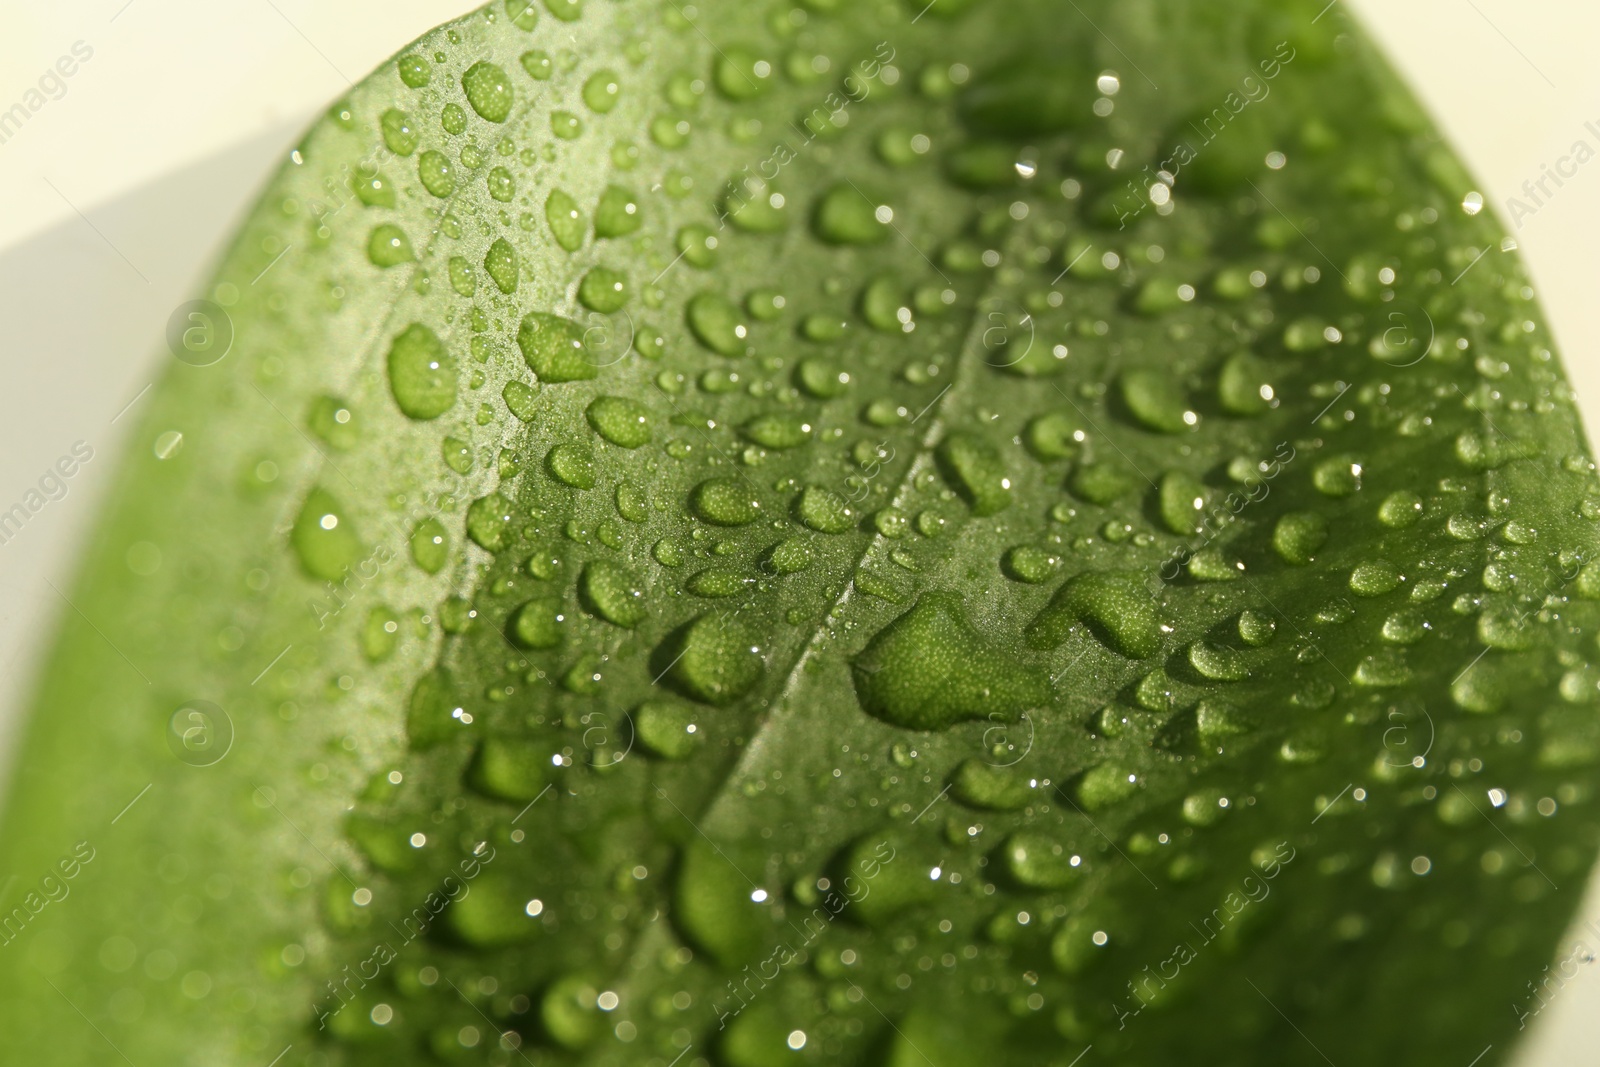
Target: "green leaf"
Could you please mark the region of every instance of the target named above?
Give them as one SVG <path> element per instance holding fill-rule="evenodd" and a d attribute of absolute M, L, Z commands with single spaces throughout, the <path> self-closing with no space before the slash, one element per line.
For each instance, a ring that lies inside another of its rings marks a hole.
<path fill-rule="evenodd" d="M 1111 0 L 659 5 L 496 2 L 425 37 L 349 93 L 276 174 L 205 294 L 233 319 L 234 350 L 213 367 L 173 366 L 144 409 L 136 442 L 181 427 L 181 453 L 130 450 L 45 662 L 0 835 L 0 1027 L 20 1063 L 219 1063 L 353 1066 L 437 1063 L 938 1064 L 1137 1062 L 1462 1064 L 1504 1056 L 1595 859 L 1600 485 L 1525 270 L 1429 123 L 1340 5 Z"/>

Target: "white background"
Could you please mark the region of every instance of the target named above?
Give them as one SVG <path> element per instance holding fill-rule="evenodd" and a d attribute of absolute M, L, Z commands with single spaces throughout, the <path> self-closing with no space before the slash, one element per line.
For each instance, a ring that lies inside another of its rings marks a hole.
<path fill-rule="evenodd" d="M 0 554 L 0 752 L 42 641 L 65 606 L 49 583 L 65 586 L 78 543 L 120 449 L 152 445 L 125 439 L 132 418 L 113 422 L 151 380 L 166 316 L 191 292 L 267 173 L 313 115 L 406 42 L 466 9 L 473 0 L 59 0 L 49 3 L 0 0 L 0 112 L 17 102 L 78 41 L 94 54 L 0 151 L 0 508 L 18 500 L 48 467 L 81 439 L 97 456 L 71 481 L 68 497 L 47 506 Z M 1600 127 L 1600 67 L 1592 57 L 1600 32 L 1600 5 L 1566 0 L 1337 0 L 1355 7 L 1480 176 L 1485 197 L 1509 221 L 1506 200 L 1583 138 L 1599 147 Z M 1600 248 L 1600 165 L 1586 167 L 1516 231 L 1592 427 L 1600 427 L 1600 316 L 1595 315 L 1596 253 Z M 1519 1061 L 1526 1067 L 1595 1063 L 1600 1041 L 1600 964 L 1589 964 L 1541 1015 Z M 1585 919 L 1600 922 L 1600 893 L 1592 886 Z"/>

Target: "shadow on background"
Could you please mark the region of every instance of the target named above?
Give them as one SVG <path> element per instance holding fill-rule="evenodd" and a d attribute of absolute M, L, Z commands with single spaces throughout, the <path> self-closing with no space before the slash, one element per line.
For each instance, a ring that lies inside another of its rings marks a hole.
<path fill-rule="evenodd" d="M 32 689 L 38 659 L 67 605 L 60 592 L 68 591 L 81 543 L 126 449 L 152 447 L 149 441 L 127 439 L 147 392 L 171 359 L 163 343 L 167 321 L 178 304 L 195 297 L 223 252 L 223 245 L 308 121 L 285 125 L 162 178 L 0 252 L 0 360 L 4 364 L 6 388 L 0 395 L 0 784 L 9 773 L 12 748 Z"/>

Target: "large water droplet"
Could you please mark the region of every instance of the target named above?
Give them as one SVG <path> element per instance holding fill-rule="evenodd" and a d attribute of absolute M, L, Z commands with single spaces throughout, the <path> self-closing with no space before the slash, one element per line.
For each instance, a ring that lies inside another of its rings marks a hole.
<path fill-rule="evenodd" d="M 743 321 L 743 313 L 734 303 L 718 293 L 702 292 L 691 299 L 686 310 L 687 322 L 695 337 L 708 348 L 721 355 L 732 358 L 744 356 L 749 352 L 748 330 Z"/>
<path fill-rule="evenodd" d="M 501 123 L 507 119 L 513 107 L 515 95 L 509 76 L 501 67 L 486 61 L 481 61 L 472 65 L 463 75 L 462 85 L 469 102 L 480 117 L 490 122 Z"/>
<path fill-rule="evenodd" d="M 766 670 L 760 643 L 745 621 L 728 614 L 702 615 L 675 633 L 657 650 L 655 658 L 661 660 L 665 676 L 679 691 L 700 702 L 720 706 L 732 703 L 754 688 Z"/>
<path fill-rule="evenodd" d="M 1009 836 L 1002 848 L 1008 871 L 1022 885 L 1037 889 L 1064 889 L 1082 878 L 1083 871 L 1081 857 L 1047 835 L 1036 831 L 1020 831 Z"/>
<path fill-rule="evenodd" d="M 434 332 L 424 325 L 413 323 L 395 338 L 388 353 L 387 366 L 392 394 L 401 410 L 411 419 L 430 420 L 439 417 L 453 407 L 457 396 L 457 362 Z"/>
<path fill-rule="evenodd" d="M 634 712 L 633 720 L 639 741 L 650 752 L 664 759 L 681 760 L 693 754 L 705 740 L 705 733 L 698 720 L 698 714 L 692 707 L 669 701 L 658 700 L 645 702 Z"/>
<path fill-rule="evenodd" d="M 342 581 L 348 568 L 356 564 L 363 556 L 363 546 L 352 521 L 333 495 L 320 486 L 310 491 L 291 529 L 289 541 L 304 571 L 311 577 L 331 582 Z"/>
<path fill-rule="evenodd" d="M 501 292 L 508 295 L 516 291 L 520 272 L 517 254 L 509 242 L 503 238 L 498 238 L 492 243 L 485 257 L 484 268 Z"/>
<path fill-rule="evenodd" d="M 575 322 L 549 313 L 535 312 L 524 317 L 517 335 L 517 343 L 528 365 L 543 382 L 558 383 L 594 379 L 598 373 L 597 366 L 586 357 L 583 326 Z"/>
<path fill-rule="evenodd" d="M 813 230 L 823 242 L 839 245 L 871 245 L 887 239 L 894 214 L 891 208 L 880 201 L 875 201 L 852 184 L 844 183 L 835 186 L 821 197 L 814 210 Z"/>
<path fill-rule="evenodd" d="M 636 449 L 650 442 L 652 435 L 648 409 L 636 401 L 617 396 L 601 396 L 592 401 L 586 410 L 586 417 L 592 428 L 606 440 L 615 445 L 628 449 Z"/>
<path fill-rule="evenodd" d="M 514 517 L 511 501 L 496 491 L 476 500 L 468 508 L 466 525 L 468 536 L 481 547 L 491 552 L 499 552 L 511 541 L 511 525 Z"/>
<path fill-rule="evenodd" d="M 565 611 L 560 601 L 552 597 L 540 597 L 528 601 L 519 607 L 513 615 L 509 629 L 513 641 L 521 647 L 532 649 L 549 649 L 559 647 L 563 639 L 564 629 L 567 620 Z"/>
<path fill-rule="evenodd" d="M 643 590 L 633 575 L 621 566 L 607 561 L 592 561 L 585 566 L 579 581 L 579 597 L 586 611 L 624 629 L 634 629 L 649 616 Z"/>
<path fill-rule="evenodd" d="M 1145 576 L 1132 572 L 1083 573 L 1068 581 L 1026 629 L 1028 643 L 1034 648 L 1054 648 L 1063 643 L 1074 625 L 1081 621 L 1108 647 L 1129 658 L 1142 659 L 1155 655 L 1162 647 L 1163 625 L 1159 610 L 1145 584 Z"/>
<path fill-rule="evenodd" d="M 987 642 L 967 618 L 960 596 L 946 593 L 927 593 L 908 611 L 879 632 L 852 663 L 857 694 L 868 713 L 902 727 L 921 730 L 943 729 L 962 721 L 985 718 L 1008 719 L 1049 699 L 1049 681 L 1043 671 L 1017 660 Z"/>
<path fill-rule="evenodd" d="M 575 199 L 565 192 L 558 189 L 550 192 L 545 205 L 545 216 L 552 233 L 560 247 L 569 252 L 576 251 L 582 247 L 587 233 L 587 223 Z"/>
<path fill-rule="evenodd" d="M 584 444 L 568 441 L 555 446 L 546 455 L 546 468 L 552 476 L 564 484 L 576 489 L 585 490 L 593 488 L 596 483 L 597 471 L 593 452 Z"/>
<path fill-rule="evenodd" d="M 1035 781 L 1028 773 L 1009 766 L 999 766 L 982 759 L 971 758 L 962 762 L 951 779 L 952 795 L 964 804 L 976 808 L 995 811 L 1011 811 L 1020 810 L 1041 797 Z"/>
<path fill-rule="evenodd" d="M 823 487 L 813 485 L 803 488 L 796 505 L 796 516 L 805 526 L 823 533 L 838 534 L 846 532 L 854 527 L 857 515 L 841 495 Z"/>
<path fill-rule="evenodd" d="M 948 436 L 937 449 L 937 459 L 946 478 L 971 506 L 974 515 L 982 517 L 995 514 L 1009 506 L 1012 499 L 1013 482 L 999 453 L 985 438 L 969 432 L 956 432 Z"/>
<path fill-rule="evenodd" d="M 604 190 L 597 205 L 594 222 L 596 238 L 617 238 L 634 233 L 641 227 L 643 219 L 638 199 L 631 191 L 612 184 Z"/>
<path fill-rule="evenodd" d="M 761 516 L 761 502 L 749 480 L 738 477 L 720 477 L 707 480 L 697 485 L 690 495 L 690 507 L 699 518 L 714 525 L 731 527 L 747 525 Z"/>
<path fill-rule="evenodd" d="M 1150 370 L 1137 370 L 1123 373 L 1120 380 L 1120 396 L 1127 410 L 1141 426 L 1157 432 L 1171 434 L 1191 429 L 1198 424 L 1199 416 L 1189 406 L 1180 387 L 1169 373 Z"/>
<path fill-rule="evenodd" d="M 1273 546 L 1278 555 L 1286 562 L 1299 566 L 1310 564 L 1327 540 L 1329 533 L 1327 521 L 1315 512 L 1302 511 L 1289 513 L 1280 517 L 1273 531 Z"/>

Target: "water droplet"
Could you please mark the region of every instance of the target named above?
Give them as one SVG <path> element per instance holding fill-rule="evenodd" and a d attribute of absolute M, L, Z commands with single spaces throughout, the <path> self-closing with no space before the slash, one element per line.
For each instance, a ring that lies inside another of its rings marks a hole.
<path fill-rule="evenodd" d="M 1105 810 L 1131 797 L 1139 790 L 1138 776 L 1129 768 L 1113 761 L 1096 765 L 1085 772 L 1077 782 L 1075 791 L 1080 805 L 1088 811 Z"/>
<path fill-rule="evenodd" d="M 555 446 L 547 453 L 545 461 L 546 468 L 552 476 L 564 484 L 580 490 L 590 490 L 596 483 L 597 472 L 593 452 L 584 444 L 568 441 Z"/>
<path fill-rule="evenodd" d="M 708 348 L 721 355 L 732 358 L 744 356 L 749 352 L 748 332 L 740 309 L 724 296 L 711 292 L 703 292 L 690 299 L 686 312 L 688 325 L 698 340 Z"/>
<path fill-rule="evenodd" d="M 602 193 L 596 209 L 594 225 L 596 238 L 618 238 L 634 233 L 641 227 L 643 219 L 642 211 L 636 196 L 628 190 L 612 184 Z"/>
<path fill-rule="evenodd" d="M 1050 413 L 1033 418 L 1026 426 L 1023 436 L 1024 443 L 1030 453 L 1043 462 L 1068 458 L 1075 454 L 1083 438 L 1081 429 L 1072 418 L 1062 413 Z"/>
<path fill-rule="evenodd" d="M 391 108 L 383 113 L 380 120 L 382 134 L 386 147 L 398 156 L 405 157 L 412 155 L 418 145 L 419 133 L 411 124 L 406 113 L 397 109 Z"/>
<path fill-rule="evenodd" d="M 1002 849 L 1008 871 L 1021 885 L 1037 889 L 1062 889 L 1072 885 L 1083 876 L 1082 858 L 1041 832 L 1022 831 L 1008 837 Z"/>
<path fill-rule="evenodd" d="M 554 72 L 554 65 L 552 57 L 545 50 L 530 50 L 522 54 L 519 61 L 526 73 L 532 78 L 539 81 L 545 81 L 550 79 Z"/>
<path fill-rule="evenodd" d="M 1362 483 L 1363 465 L 1352 457 L 1342 456 L 1322 461 L 1313 470 L 1312 478 L 1315 488 L 1324 495 L 1339 498 L 1351 495 L 1360 489 Z"/>
<path fill-rule="evenodd" d="M 1062 645 L 1076 623 L 1085 623 L 1099 640 L 1118 653 L 1132 659 L 1149 658 L 1160 650 L 1163 638 L 1163 624 L 1156 604 L 1145 585 L 1144 576 L 1133 572 L 1082 573 L 1068 581 L 1024 631 L 1029 644 L 1035 648 L 1054 648 Z"/>
<path fill-rule="evenodd" d="M 538 389 L 519 381 L 509 381 L 502 391 L 502 398 L 511 414 L 524 423 L 532 422 L 537 412 L 536 404 Z"/>
<path fill-rule="evenodd" d="M 559 246 L 570 253 L 582 247 L 587 234 L 587 223 L 575 199 L 565 192 L 558 189 L 552 191 L 545 201 L 545 218 Z"/>
<path fill-rule="evenodd" d="M 1320 515 L 1313 512 L 1302 511 L 1289 513 L 1279 518 L 1273 530 L 1273 546 L 1280 558 L 1293 565 L 1304 566 L 1312 562 L 1329 537 L 1328 522 Z"/>
<path fill-rule="evenodd" d="M 516 291 L 519 279 L 519 266 L 517 254 L 508 241 L 500 237 L 494 241 L 487 252 L 484 263 L 484 268 L 501 292 L 508 295 Z"/>
<path fill-rule="evenodd" d="M 451 136 L 457 136 L 463 133 L 467 128 L 468 120 L 466 111 L 457 104 L 452 102 L 447 104 L 441 109 L 440 122 L 443 129 Z"/>
<path fill-rule="evenodd" d="M 1389 687 L 1406 685 L 1413 677 L 1402 649 L 1380 649 L 1362 658 L 1352 678 L 1359 685 L 1374 687 Z"/>
<path fill-rule="evenodd" d="M 595 399 L 585 411 L 590 426 L 607 441 L 623 448 L 636 449 L 650 442 L 652 435 L 648 409 L 636 401 L 617 396 L 602 396 Z"/>
<path fill-rule="evenodd" d="M 586 611 L 624 629 L 634 629 L 649 616 L 643 590 L 633 575 L 619 565 L 605 561 L 593 561 L 585 565 L 579 581 L 579 597 Z"/>
<path fill-rule="evenodd" d="M 428 85 L 431 80 L 432 70 L 431 66 L 423 56 L 412 54 L 400 58 L 397 62 L 397 69 L 402 82 L 410 88 L 420 88 Z"/>
<path fill-rule="evenodd" d="M 409 539 L 409 545 L 413 560 L 420 569 L 429 574 L 438 574 L 448 562 L 450 550 L 449 533 L 437 519 L 427 518 L 418 522 L 413 529 Z"/>
<path fill-rule="evenodd" d="M 803 488 L 796 506 L 796 515 L 803 525 L 823 533 L 838 534 L 846 532 L 854 527 L 856 519 L 855 513 L 844 498 L 831 490 L 815 485 Z"/>
<path fill-rule="evenodd" d="M 441 443 L 441 453 L 447 465 L 458 474 L 465 475 L 472 469 L 474 458 L 471 446 L 466 442 L 452 436 L 446 436 Z"/>
<path fill-rule="evenodd" d="M 579 285 L 578 296 L 581 303 L 592 311 L 608 314 L 621 310 L 628 302 L 631 296 L 625 273 L 602 267 L 596 267 L 587 272 Z"/>
<path fill-rule="evenodd" d="M 539 14 L 538 10 L 533 0 L 507 0 L 506 7 L 508 16 L 516 27 L 525 31 L 532 31 L 537 25 Z"/>
<path fill-rule="evenodd" d="M 1183 472 L 1173 471 L 1163 476 L 1159 488 L 1159 510 L 1163 521 L 1170 531 L 1181 536 L 1191 536 L 1200 531 L 1203 521 L 1206 493 L 1205 487 L 1197 480 Z"/>
<path fill-rule="evenodd" d="M 456 178 L 454 166 L 446 156 L 435 150 L 427 150 L 418 159 L 418 172 L 420 180 L 427 191 L 435 197 L 443 199 L 452 195 L 456 188 Z"/>
<path fill-rule="evenodd" d="M 765 93 L 774 83 L 774 70 L 771 62 L 745 49 L 735 47 L 720 51 L 713 67 L 713 83 L 721 94 L 731 100 L 742 101 L 753 99 Z"/>
<path fill-rule="evenodd" d="M 1126 371 L 1120 378 L 1120 396 L 1127 410 L 1138 423 L 1147 429 L 1168 434 L 1183 432 L 1198 426 L 1199 416 L 1189 406 L 1178 384 L 1169 373 L 1150 370 Z"/>
<path fill-rule="evenodd" d="M 1415 643 L 1427 635 L 1429 626 L 1422 612 L 1413 608 L 1407 608 L 1390 614 L 1383 623 L 1381 629 L 1382 637 L 1389 642 L 1402 645 Z"/>
<path fill-rule="evenodd" d="M 621 87 L 619 78 L 615 72 L 610 70 L 600 70 L 591 75 L 586 81 L 583 88 L 583 97 L 587 105 L 592 111 L 602 114 L 610 112 L 620 100 Z"/>
<path fill-rule="evenodd" d="M 454 406 L 457 395 L 457 362 L 434 332 L 424 325 L 413 323 L 395 338 L 386 360 L 392 395 L 403 413 L 413 419 L 425 421 L 437 418 Z"/>
<path fill-rule="evenodd" d="M 1221 369 L 1218 379 L 1218 400 L 1224 411 L 1235 416 L 1252 416 L 1262 414 L 1271 408 L 1276 396 L 1275 388 L 1268 383 L 1267 364 L 1247 353 L 1241 352 L 1230 356 Z"/>
<path fill-rule="evenodd" d="M 516 182 L 512 172 L 504 167 L 496 166 L 490 170 L 486 180 L 486 186 L 492 199 L 502 203 L 509 203 L 514 200 L 516 192 Z"/>
<path fill-rule="evenodd" d="M 462 85 L 469 102 L 480 117 L 490 122 L 501 123 L 507 119 L 513 107 L 515 94 L 508 74 L 500 67 L 485 60 L 472 65 L 462 76 Z"/>
<path fill-rule="evenodd" d="M 314 487 L 309 493 L 290 531 L 289 542 L 305 572 L 313 578 L 331 582 L 343 581 L 346 571 L 360 561 L 364 553 L 364 548 L 349 515 L 330 492 L 320 487 Z"/>
<path fill-rule="evenodd" d="M 812 355 L 801 361 L 796 371 L 796 382 L 804 392 L 817 399 L 831 399 L 843 395 L 851 385 L 851 376 L 826 358 Z"/>
<path fill-rule="evenodd" d="M 946 593 L 927 593 L 909 610 L 880 631 L 852 663 L 857 694 L 865 710 L 877 717 L 903 728 L 923 730 L 944 729 L 959 722 L 984 718 L 1009 719 L 1049 698 L 1048 678 L 1042 671 L 1018 661 L 987 642 L 967 618 L 960 597 Z"/>
<path fill-rule="evenodd" d="M 1514 651 L 1528 649 L 1534 644 L 1534 632 L 1525 615 L 1506 605 L 1483 611 L 1478 617 L 1476 630 L 1479 641 L 1491 648 Z"/>
<path fill-rule="evenodd" d="M 1380 522 L 1391 528 L 1405 528 L 1415 524 L 1422 517 L 1424 506 L 1421 497 L 1410 491 L 1399 491 L 1388 495 L 1380 505 L 1377 513 Z"/>
<path fill-rule="evenodd" d="M 1012 498 L 1012 480 L 999 454 L 987 440 L 970 432 L 957 432 L 948 436 L 940 445 L 936 453 L 939 464 L 946 478 L 971 506 L 974 515 L 982 517 L 995 514 L 1009 506 Z"/>
<path fill-rule="evenodd" d="M 803 571 L 810 565 L 812 557 L 811 549 L 805 540 L 798 538 L 791 538 L 775 544 L 765 557 L 765 564 L 777 575 L 787 575 Z"/>
<path fill-rule="evenodd" d="M 513 510 L 510 500 L 498 493 L 491 493 L 474 501 L 468 510 L 466 525 L 468 536 L 481 547 L 492 553 L 504 549 L 511 539 L 511 524 L 513 520 Z"/>
<path fill-rule="evenodd" d="M 735 477 L 711 478 L 697 485 L 690 495 L 690 507 L 699 518 L 714 525 L 730 527 L 747 525 L 761 517 L 761 503 L 752 485 L 746 479 Z"/>
<path fill-rule="evenodd" d="M 817 236 L 826 243 L 838 245 L 871 245 L 885 240 L 891 233 L 888 223 L 892 221 L 894 215 L 886 206 L 874 201 L 851 184 L 845 183 L 834 187 L 822 196 L 815 209 L 813 217 L 813 229 Z"/>
<path fill-rule="evenodd" d="M 751 691 L 766 671 L 760 643 L 743 619 L 721 613 L 714 615 L 702 615 L 675 633 L 658 649 L 657 656 L 666 667 L 666 676 L 680 692 L 700 702 L 718 706 L 729 704 Z"/>
<path fill-rule="evenodd" d="M 775 450 L 786 450 L 802 446 L 812 439 L 813 427 L 809 419 L 797 414 L 779 413 L 769 413 L 752 418 L 743 425 L 740 432 L 749 440 L 765 448 Z"/>
<path fill-rule="evenodd" d="M 1392 591 L 1402 584 L 1404 577 L 1396 566 L 1386 561 L 1379 560 L 1361 563 L 1352 571 L 1349 581 L 1349 588 L 1359 596 L 1370 597 L 1383 595 Z"/>
<path fill-rule="evenodd" d="M 1006 574 L 1016 580 L 1032 584 L 1038 584 L 1048 581 L 1055 574 L 1061 563 L 1061 557 L 1047 550 L 1036 546 L 1018 546 L 1009 550 L 1003 558 L 1002 567 Z"/>
<path fill-rule="evenodd" d="M 581 136 L 584 128 L 583 120 L 577 115 L 571 112 L 563 110 L 556 110 L 550 114 L 551 131 L 555 137 L 565 140 L 574 140 Z"/>
<path fill-rule="evenodd" d="M 599 370 L 586 356 L 583 327 L 576 322 L 547 313 L 535 312 L 524 317 L 518 332 L 517 343 L 528 365 L 541 381 L 555 383 L 595 379 Z"/>
<path fill-rule="evenodd" d="M 1189 647 L 1188 658 L 1192 667 L 1203 676 L 1214 681 L 1243 681 L 1251 676 L 1245 656 L 1237 650 L 1207 642 L 1195 642 Z"/>
<path fill-rule="evenodd" d="M 1248 609 L 1240 613 L 1238 624 L 1238 630 L 1241 640 L 1253 647 L 1262 647 L 1271 643 L 1275 635 L 1276 623 L 1271 616 L 1263 612 Z"/>
<path fill-rule="evenodd" d="M 705 739 L 705 730 L 697 721 L 697 713 L 689 706 L 667 701 L 647 701 L 634 712 L 634 722 L 639 741 L 648 751 L 664 759 L 673 760 L 685 759 L 694 753 Z"/>
<path fill-rule="evenodd" d="M 1214 748 L 1232 737 L 1243 735 L 1251 730 L 1252 724 L 1244 712 L 1227 702 L 1208 698 L 1201 701 L 1196 707 L 1196 730 L 1201 743 L 1207 747 Z"/>
<path fill-rule="evenodd" d="M 699 572 L 691 577 L 685 585 L 688 591 L 698 596 L 709 598 L 719 598 L 739 595 L 747 589 L 751 579 L 741 570 L 730 566 L 716 566 Z"/>
<path fill-rule="evenodd" d="M 1185 822 L 1197 826 L 1207 826 L 1215 824 L 1226 814 L 1230 805 L 1229 800 L 1219 790 L 1209 789 L 1188 795 L 1182 802 L 1181 810 Z"/>
<path fill-rule="evenodd" d="M 1076 496 L 1083 500 L 1105 507 L 1133 491 L 1139 483 L 1134 474 L 1120 466 L 1107 462 L 1080 463 L 1074 470 L 1069 481 L 1069 489 Z"/>
<path fill-rule="evenodd" d="M 522 648 L 541 650 L 559 647 L 562 642 L 567 617 L 560 601 L 552 597 L 541 597 L 527 601 L 517 609 L 513 616 L 509 629 L 512 640 Z"/>
<path fill-rule="evenodd" d="M 1036 788 L 1037 782 L 1028 773 L 1012 767 L 995 765 L 981 759 L 972 758 L 961 762 L 951 780 L 952 795 L 966 806 L 993 811 L 1016 811 L 1041 798 L 1041 791 Z"/>

